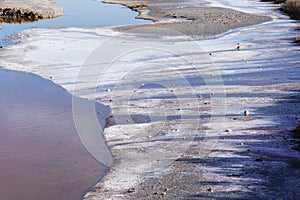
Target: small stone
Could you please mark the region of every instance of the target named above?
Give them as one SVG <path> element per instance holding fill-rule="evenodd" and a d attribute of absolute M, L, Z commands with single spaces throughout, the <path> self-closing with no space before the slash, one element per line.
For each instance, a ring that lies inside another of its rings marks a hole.
<path fill-rule="evenodd" d="M 174 93 L 175 91 L 175 89 L 171 89 L 170 92 Z"/>
<path fill-rule="evenodd" d="M 131 193 L 135 192 L 135 188 L 133 187 L 134 188 L 129 188 L 127 191 L 127 193 Z"/>
<path fill-rule="evenodd" d="M 166 192 L 162 192 L 161 195 L 162 196 L 166 196 L 168 194 Z"/>
<path fill-rule="evenodd" d="M 102 115 L 102 112 L 98 112 L 99 115 Z"/>
<path fill-rule="evenodd" d="M 212 188 L 208 188 L 207 191 L 211 192 L 215 192 L 214 191 Z"/>
<path fill-rule="evenodd" d="M 242 51 L 242 46 L 238 43 L 236 48 L 237 48 L 238 51 Z"/>
<path fill-rule="evenodd" d="M 242 142 L 239 144 L 242 146 L 245 144 Z"/>
<path fill-rule="evenodd" d="M 269 157 L 266 155 L 262 155 L 261 158 L 265 159 L 265 158 Z"/>
<path fill-rule="evenodd" d="M 244 116 L 249 116 L 249 111 L 247 110 L 244 111 Z"/>
<path fill-rule="evenodd" d="M 204 99 L 202 95 L 201 95 L 197 98 L 201 99 Z"/>
<path fill-rule="evenodd" d="M 55 77 L 51 76 L 50 75 L 49 79 L 53 79 Z"/>
<path fill-rule="evenodd" d="M 107 92 L 110 92 L 112 90 L 108 89 L 107 88 Z"/>
<path fill-rule="evenodd" d="M 148 138 L 152 138 L 151 134 L 150 136 L 149 134 Z"/>
<path fill-rule="evenodd" d="M 228 129 L 224 132 L 231 133 L 232 133 L 232 129 Z"/>
<path fill-rule="evenodd" d="M 213 103 L 210 101 L 208 101 L 203 104 L 207 105 L 211 105 Z"/>

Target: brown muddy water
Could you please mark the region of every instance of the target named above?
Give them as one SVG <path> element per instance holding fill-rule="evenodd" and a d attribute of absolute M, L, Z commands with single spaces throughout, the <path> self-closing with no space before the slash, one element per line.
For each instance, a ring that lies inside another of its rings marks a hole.
<path fill-rule="evenodd" d="M 32 74 L 4 70 L 0 68 L 0 92 L 1 96 L 0 101 L 0 199 L 11 200 L 73 200 L 80 199 L 86 190 L 97 182 L 105 173 L 107 168 L 93 158 L 86 150 L 81 143 L 76 131 L 72 115 L 72 97 L 66 91 L 50 82 Z M 97 105 L 96 110 L 103 110 L 103 106 Z"/>

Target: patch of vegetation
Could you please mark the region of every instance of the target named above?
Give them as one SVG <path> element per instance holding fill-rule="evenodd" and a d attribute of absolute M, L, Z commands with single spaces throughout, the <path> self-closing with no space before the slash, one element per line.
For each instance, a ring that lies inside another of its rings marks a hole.
<path fill-rule="evenodd" d="M 30 22 L 38 20 L 43 18 L 43 16 L 39 14 L 39 13 L 24 9 L 10 8 L 0 8 L 0 24 L 1 22 L 10 23 L 15 23 Z"/>
<path fill-rule="evenodd" d="M 288 14 L 291 18 L 300 20 L 300 0 L 260 0 L 263 1 L 272 1 L 276 3 L 280 3 L 281 4 L 281 8 L 280 10 Z M 300 35 L 297 35 L 295 38 L 294 42 L 300 44 Z M 296 30 L 300 30 L 300 26 L 299 25 L 296 29 Z"/>
<path fill-rule="evenodd" d="M 281 10 L 285 12 L 291 16 L 293 18 L 295 18 L 300 19 L 300 0 L 262 0 L 260 1 L 267 2 L 274 2 L 280 4 L 281 4 Z"/>
<path fill-rule="evenodd" d="M 287 0 L 282 4 L 282 8 L 283 10 L 284 11 L 290 15 L 295 18 L 300 19 L 300 0 Z"/>

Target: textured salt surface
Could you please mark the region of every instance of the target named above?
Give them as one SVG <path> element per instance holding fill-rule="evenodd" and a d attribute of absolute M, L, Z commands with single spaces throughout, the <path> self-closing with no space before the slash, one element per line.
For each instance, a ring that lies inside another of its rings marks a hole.
<path fill-rule="evenodd" d="M 291 150 L 291 139 L 288 133 L 294 128 L 299 116 L 299 47 L 291 42 L 295 34 L 296 22 L 272 10 L 275 5 L 244 0 L 244 12 L 249 2 L 251 12 L 258 11 L 273 18 L 273 21 L 258 25 L 234 30 L 217 39 L 195 41 L 183 39 L 187 37 L 161 37 L 153 35 L 139 35 L 134 32 L 127 33 L 108 28 L 90 29 L 73 28 L 54 30 L 44 30 L 38 29 L 24 32 L 22 42 L 15 46 L 2 50 L 0 64 L 8 68 L 33 72 L 56 83 L 75 95 L 101 102 L 111 108 L 114 118 L 107 121 L 107 125 L 113 125 L 105 130 L 104 134 L 115 158 L 115 162 L 111 170 L 101 183 L 97 184 L 93 190 L 86 195 L 85 199 L 156 199 L 160 196 L 170 199 L 179 198 L 195 199 L 222 198 L 263 198 L 270 199 L 279 197 L 284 199 L 297 198 L 299 185 L 299 171 L 295 167 L 299 161 L 299 153 Z M 104 62 L 83 64 L 92 52 Z M 192 62 L 180 58 L 201 58 Z M 197 45 L 202 48 L 190 48 L 190 52 L 185 48 Z M 242 46 L 242 52 L 236 49 L 238 43 Z M 179 49 L 189 54 L 177 54 Z M 249 111 L 249 116 L 244 116 L 245 109 Z M 108 62 L 110 58 L 115 58 L 114 62 Z M 274 171 L 279 171 L 281 175 L 275 174 Z M 107 66 L 103 75 L 103 66 Z M 230 6 L 235 1 L 228 1 Z M 45 54 L 42 49 L 49 50 Z M 126 48 L 133 50 L 125 52 Z"/>

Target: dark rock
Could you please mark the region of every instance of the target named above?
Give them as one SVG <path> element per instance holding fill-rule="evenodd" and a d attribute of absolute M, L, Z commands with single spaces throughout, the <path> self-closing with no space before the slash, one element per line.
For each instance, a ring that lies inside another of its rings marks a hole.
<path fill-rule="evenodd" d="M 127 191 L 127 193 L 131 193 L 135 192 L 135 188 L 133 187 L 134 188 L 129 188 Z"/>

